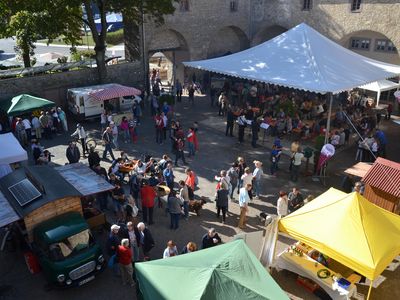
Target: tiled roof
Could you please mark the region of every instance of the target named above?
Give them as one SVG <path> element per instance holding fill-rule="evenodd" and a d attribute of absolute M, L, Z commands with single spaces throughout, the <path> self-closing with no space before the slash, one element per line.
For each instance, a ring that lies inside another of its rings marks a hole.
<path fill-rule="evenodd" d="M 396 197 L 400 197 L 400 164 L 383 158 L 379 157 L 372 166 L 363 178 L 362 181 L 372 187 L 377 188 Z"/>

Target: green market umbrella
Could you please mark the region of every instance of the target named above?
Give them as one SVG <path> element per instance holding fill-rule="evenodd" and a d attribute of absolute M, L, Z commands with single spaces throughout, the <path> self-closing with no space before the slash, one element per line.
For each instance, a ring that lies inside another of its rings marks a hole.
<path fill-rule="evenodd" d="M 10 116 L 17 116 L 22 114 L 31 112 L 35 110 L 53 107 L 56 105 L 54 102 L 41 98 L 32 96 L 27 94 L 22 94 L 13 98 L 12 97 L 11 104 L 7 110 L 7 114 Z"/>
<path fill-rule="evenodd" d="M 243 240 L 237 240 L 232 242 L 211 248 L 173 257 L 135 264 L 136 272 L 142 297 L 146 300 L 155 299 L 173 300 L 177 299 L 204 300 L 223 300 L 230 299 L 273 300 L 290 299 L 272 278 L 247 246 Z"/>

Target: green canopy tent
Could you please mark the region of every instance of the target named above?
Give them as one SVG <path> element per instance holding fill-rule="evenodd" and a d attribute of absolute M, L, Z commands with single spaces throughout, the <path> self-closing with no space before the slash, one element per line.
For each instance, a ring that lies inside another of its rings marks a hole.
<path fill-rule="evenodd" d="M 41 98 L 32 96 L 27 94 L 22 94 L 11 99 L 11 103 L 7 101 L 3 102 L 1 106 L 7 113 L 10 116 L 16 116 L 31 112 L 35 110 L 53 107 L 56 105 L 54 102 Z"/>
<path fill-rule="evenodd" d="M 272 300 L 289 299 L 285 293 L 271 277 L 243 240 L 237 240 L 226 244 L 187 254 L 177 256 L 169 258 L 140 263 L 135 265 L 141 295 L 145 300 L 156 299 L 163 299 L 220 300 L 233 299 Z"/>

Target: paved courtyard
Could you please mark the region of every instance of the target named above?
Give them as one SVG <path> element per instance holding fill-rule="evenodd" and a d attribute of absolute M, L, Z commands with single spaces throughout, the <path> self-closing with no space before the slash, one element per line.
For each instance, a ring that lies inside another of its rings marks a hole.
<path fill-rule="evenodd" d="M 214 198 L 216 183 L 213 178 L 220 170 L 225 169 L 239 156 L 243 156 L 253 170 L 252 161 L 256 159 L 264 162 L 264 173 L 269 174 L 269 151 L 273 141 L 270 136 L 261 147 L 251 148 L 248 136 L 245 144 L 239 145 L 236 138 L 225 137 L 224 119 L 217 116 L 216 108 L 210 108 L 208 97 L 198 96 L 193 107 L 184 100 L 175 107 L 176 117 L 181 120 L 185 130 L 196 120 L 199 124 L 199 150 L 194 159 L 187 161 L 199 177 L 199 189 L 196 194 L 207 198 L 208 202 L 198 217 L 192 214 L 187 222 L 183 220 L 178 230 L 172 232 L 169 228 L 169 218 L 163 209 L 155 209 L 155 224 L 150 227 L 157 244 L 152 251 L 153 259 L 160 258 L 168 240 L 173 239 L 180 249 L 189 241 L 193 241 L 200 245 L 202 237 L 210 227 L 214 227 L 221 236 L 224 242 L 228 242 L 237 233 L 242 231 L 237 228 L 239 208 L 237 203 L 231 203 L 226 224 L 222 224 L 216 217 Z M 3 252 L 0 256 L 0 299 L 90 299 L 136 299 L 135 290 L 121 285 L 119 278 L 114 277 L 108 269 L 94 281 L 80 288 L 65 290 L 46 290 L 42 274 L 33 275 L 29 274 L 20 252 L 11 253 Z M 244 232 L 263 230 L 263 226 L 257 216 L 261 210 L 271 214 L 276 214 L 275 204 L 280 190 L 290 191 L 295 183 L 289 181 L 289 158 L 283 157 L 280 164 L 280 170 L 276 178 L 264 174 L 261 200 L 253 200 L 250 205 L 248 228 Z M 330 186 L 339 187 L 342 171 L 354 163 L 355 147 L 350 147 L 341 151 L 333 158 L 328 171 L 329 175 L 325 186 L 311 177 L 302 176 L 296 184 L 304 195 L 318 195 Z M 144 153 L 160 158 L 163 153 L 171 154 L 170 140 L 160 146 L 155 143 L 155 133 L 153 123 L 146 107 L 142 124 L 139 129 L 139 141 L 135 144 L 120 144 L 122 150 L 126 151 L 130 157 L 139 157 Z M 394 272 L 386 271 L 382 274 L 387 278 L 378 288 L 373 290 L 372 299 L 400 299 L 400 291 L 397 284 L 400 277 L 400 270 Z M 273 275 L 283 289 L 303 299 L 318 299 L 295 283 L 295 276 L 284 271 Z M 50 141 L 43 141 L 44 146 L 55 155 L 53 162 L 62 165 L 66 162 L 65 151 L 69 138 L 65 136 L 58 136 Z M 398 125 L 390 121 L 383 121 L 382 128 L 387 131 L 389 141 L 388 158 L 394 160 L 400 159 L 396 152 L 400 148 L 396 142 L 397 133 L 399 129 Z M 100 138 L 99 120 L 83 124 L 92 137 Z M 293 241 L 280 236 L 278 252 Z M 179 167 L 175 170 L 176 180 L 184 179 L 184 167 Z M 366 295 L 366 287 L 358 287 L 359 292 Z M 76 123 L 70 118 L 70 129 L 74 128 Z M 107 235 L 103 234 L 98 237 L 104 241 Z M 102 155 L 102 147 L 98 146 L 98 149 Z M 109 163 L 101 164 L 107 168 Z M 284 143 L 290 144 L 290 139 Z M 110 215 L 110 222 L 114 221 Z"/>

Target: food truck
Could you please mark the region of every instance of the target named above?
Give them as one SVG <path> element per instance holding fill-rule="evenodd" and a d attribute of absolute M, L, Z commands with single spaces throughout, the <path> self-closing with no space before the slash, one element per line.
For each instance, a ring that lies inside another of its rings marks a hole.
<path fill-rule="evenodd" d="M 31 273 L 38 273 L 41 269 L 50 286 L 61 287 L 80 286 L 94 279 L 106 266 L 100 245 L 97 243 L 92 231 L 93 225 L 98 225 L 105 222 L 105 216 L 101 212 L 87 215 L 82 200 L 90 194 L 107 191 L 114 188 L 87 167 L 80 164 L 73 164 L 55 168 L 44 166 L 31 166 L 18 169 L 0 179 L 0 202 L 2 209 L 0 213 L 0 227 L 8 225 L 15 232 L 15 236 L 24 251 L 24 255 L 27 266 Z M 79 181 L 82 175 L 87 181 L 80 184 L 74 185 L 74 181 Z"/>
<path fill-rule="evenodd" d="M 105 109 L 114 113 L 121 111 L 125 111 L 130 109 L 135 100 L 140 102 L 141 98 L 137 96 L 141 95 L 141 91 L 135 88 L 113 83 L 107 84 L 73 88 L 67 90 L 67 94 L 68 110 L 79 120 L 83 120 L 98 117 Z"/>

